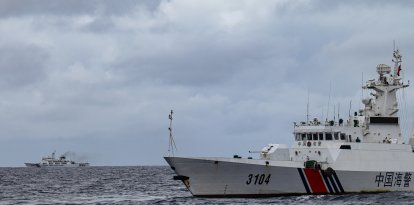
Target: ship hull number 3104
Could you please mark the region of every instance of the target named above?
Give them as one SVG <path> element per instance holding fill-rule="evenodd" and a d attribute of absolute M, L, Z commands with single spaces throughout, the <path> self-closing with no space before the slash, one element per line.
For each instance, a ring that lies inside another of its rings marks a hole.
<path fill-rule="evenodd" d="M 258 185 L 267 184 L 269 183 L 271 178 L 271 174 L 265 175 L 267 174 L 249 174 L 246 183 L 248 185 Z"/>

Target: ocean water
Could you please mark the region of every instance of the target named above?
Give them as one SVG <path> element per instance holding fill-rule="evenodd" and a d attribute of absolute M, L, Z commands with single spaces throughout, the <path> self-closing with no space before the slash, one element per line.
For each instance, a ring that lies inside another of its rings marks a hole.
<path fill-rule="evenodd" d="M 137 166 L 135 167 L 94 167 L 72 168 L 56 168 L 52 169 L 40 168 L 0 168 L 0 204 L 224 204 L 346 204 L 414 204 L 414 193 L 406 192 L 401 192 L 374 194 L 326 195 L 310 196 L 294 196 L 263 198 L 198 198 L 192 197 L 181 182 L 172 180 L 174 173 L 166 166 Z"/>

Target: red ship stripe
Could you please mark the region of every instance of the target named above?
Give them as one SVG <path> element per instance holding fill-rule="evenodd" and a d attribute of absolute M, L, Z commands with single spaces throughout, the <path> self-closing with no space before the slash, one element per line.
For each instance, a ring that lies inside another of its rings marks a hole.
<path fill-rule="evenodd" d="M 313 193 L 326 193 L 328 192 L 326 187 L 324 183 L 319 170 L 315 169 L 305 168 L 304 171 L 307 179 L 311 188 Z"/>

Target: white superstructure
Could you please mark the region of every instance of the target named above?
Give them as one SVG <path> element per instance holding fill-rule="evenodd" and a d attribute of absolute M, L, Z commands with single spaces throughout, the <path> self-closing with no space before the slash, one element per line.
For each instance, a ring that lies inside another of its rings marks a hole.
<path fill-rule="evenodd" d="M 50 155 L 52 156 L 43 157 L 40 163 L 26 163 L 24 164 L 28 167 L 84 167 L 89 166 L 89 163 L 80 163 L 70 160 L 67 159 L 65 155 L 61 155 L 59 158 L 55 158 L 55 152 L 54 152 Z"/>
<path fill-rule="evenodd" d="M 414 140 L 410 139 L 410 144 L 405 143 L 401 133 L 398 104 L 396 94 L 399 89 L 409 86 L 402 82 L 400 75 L 401 65 L 401 56 L 398 50 L 394 50 L 394 68 L 381 63 L 377 67 L 378 78 L 368 81 L 362 88 L 371 91 L 370 98 L 362 99 L 364 108 L 356 112 L 347 119 L 328 120 L 322 121 L 315 119 L 311 121 L 295 123 L 293 135 L 296 140 L 291 148 L 281 144 L 270 144 L 261 150 L 259 159 L 244 159 L 237 156 L 233 158 L 193 157 L 178 157 L 170 156 L 165 159 L 177 175 L 175 179 L 182 180 L 190 192 L 195 196 L 219 196 L 223 197 L 238 196 L 257 196 L 307 194 L 333 194 L 363 192 L 414 191 L 414 183 L 411 179 L 414 169 L 414 155 L 413 150 Z"/>

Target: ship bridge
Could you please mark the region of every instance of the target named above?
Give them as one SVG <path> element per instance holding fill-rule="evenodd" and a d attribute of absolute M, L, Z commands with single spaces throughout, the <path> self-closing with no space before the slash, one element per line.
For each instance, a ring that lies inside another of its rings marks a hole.
<path fill-rule="evenodd" d="M 366 90 L 370 91 L 370 97 L 363 99 L 364 108 L 357 111 L 345 121 L 343 119 L 321 122 L 316 117 L 313 121 L 307 122 L 294 123 L 294 137 L 298 144 L 308 144 L 307 141 L 330 141 L 351 142 L 374 143 L 386 143 L 403 144 L 404 140 L 401 134 L 398 104 L 396 95 L 397 90 L 410 86 L 403 83 L 400 76 L 402 57 L 397 48 L 393 55 L 394 68 L 392 73 L 391 67 L 385 64 L 380 64 L 376 67 L 378 75 L 378 79 L 368 80 L 362 88 Z"/>

